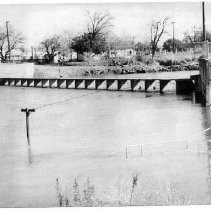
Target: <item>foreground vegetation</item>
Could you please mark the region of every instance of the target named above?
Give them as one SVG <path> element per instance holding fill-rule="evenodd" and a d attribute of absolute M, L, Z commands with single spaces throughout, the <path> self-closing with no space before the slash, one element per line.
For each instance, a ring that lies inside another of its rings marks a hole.
<path fill-rule="evenodd" d="M 191 52 L 179 52 L 174 54 L 170 53 L 157 53 L 154 60 L 151 59 L 150 55 L 143 55 L 139 58 L 133 59 L 115 58 L 115 65 L 114 64 L 114 59 L 108 59 L 104 58 L 99 60 L 94 61 L 88 59 L 82 62 L 66 62 L 63 66 L 57 65 L 35 65 L 35 72 L 34 77 L 45 78 L 59 78 L 63 77 L 65 78 L 81 76 L 101 76 L 111 74 L 123 74 L 144 73 L 176 71 L 181 71 L 198 70 L 199 68 L 198 63 L 198 59 L 201 55 L 199 53 L 194 55 L 194 53 L 190 51 Z"/>
<path fill-rule="evenodd" d="M 191 203 L 191 199 L 190 195 L 185 194 L 185 192 L 181 192 L 177 183 L 167 183 L 163 184 L 154 182 L 148 183 L 148 188 L 143 188 L 142 183 L 142 178 L 139 173 L 135 173 L 131 175 L 131 179 L 128 185 L 121 183 L 120 179 L 115 187 L 110 187 L 106 189 L 108 190 L 99 191 L 98 186 L 95 186 L 88 178 L 82 183 L 77 179 L 75 178 L 73 183 L 66 186 L 62 186 L 58 177 L 56 180 L 56 191 L 58 200 L 57 205 L 61 207 L 72 207 L 83 206 L 87 207 L 94 206 L 134 206 L 139 205 L 143 206 L 162 205 L 187 205 Z"/>

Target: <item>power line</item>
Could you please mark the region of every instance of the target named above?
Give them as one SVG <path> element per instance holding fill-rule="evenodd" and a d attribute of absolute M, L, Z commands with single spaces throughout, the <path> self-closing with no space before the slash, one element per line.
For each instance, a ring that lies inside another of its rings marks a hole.
<path fill-rule="evenodd" d="M 99 91 L 96 91 L 91 93 L 83 95 L 82 95 L 75 97 L 65 99 L 65 100 L 53 102 L 54 103 L 44 104 L 38 107 L 31 109 L 25 108 L 23 109 L 22 107 L 21 112 L 25 112 L 26 114 L 26 129 L 27 141 L 29 147 L 31 143 L 30 141 L 30 137 L 29 122 L 29 116 L 31 112 L 35 112 L 35 110 L 40 109 L 45 107 L 54 105 L 60 103 L 76 99 L 80 98 L 93 94 L 97 93 Z"/>
<path fill-rule="evenodd" d="M 138 144 L 122 146 L 118 149 L 112 152 L 108 153 L 109 156 L 113 156 L 119 153 L 123 153 L 125 149 L 126 160 L 128 157 L 128 151 L 129 147 L 141 147 L 140 153 L 142 157 L 143 154 L 142 147 L 145 146 L 151 146 L 162 145 L 166 143 L 173 143 L 171 144 L 183 143 L 183 142 L 187 143 L 187 148 L 188 150 L 188 145 L 189 143 L 198 142 L 204 142 L 204 140 L 193 140 L 192 138 L 201 134 L 203 134 L 210 130 L 211 130 L 211 127 L 209 127 L 204 130 L 188 137 L 182 140 L 176 140 L 178 141 L 171 140 L 163 141 L 152 143 Z M 211 142 L 211 139 L 209 139 L 208 142 Z"/>
<path fill-rule="evenodd" d="M 84 97 L 90 95 L 97 93 L 99 91 L 95 91 L 95 92 L 90 93 L 74 97 L 68 98 L 63 100 L 50 103 L 41 105 L 41 106 L 36 107 L 33 109 L 37 109 L 35 110 L 39 109 L 49 106 L 50 106 L 60 103 L 65 102 L 76 99 Z"/>

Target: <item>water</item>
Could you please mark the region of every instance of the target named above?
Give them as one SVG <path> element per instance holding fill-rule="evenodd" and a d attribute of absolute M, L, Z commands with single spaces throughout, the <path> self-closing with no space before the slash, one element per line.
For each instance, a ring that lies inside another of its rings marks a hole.
<path fill-rule="evenodd" d="M 211 127 L 210 108 L 206 108 L 194 102 L 194 98 L 190 96 L 176 95 L 174 91 L 169 91 L 161 95 L 157 92 L 150 93 L 106 91 L 53 89 L 0 87 L 0 152 L 0 207 L 45 207 L 58 205 L 58 201 L 55 188 L 57 176 L 65 188 L 66 184 L 72 184 L 75 177 L 81 182 L 88 176 L 98 192 L 105 192 L 102 197 L 108 200 L 117 196 L 115 192 L 118 183 L 130 187 L 131 177 L 134 172 L 138 172 L 140 176 L 139 181 L 145 191 L 150 191 L 151 187 L 150 180 L 155 180 L 159 183 L 177 183 L 179 191 L 188 195 L 192 204 L 211 204 L 211 141 L 211 130 L 204 130 Z M 20 108 L 31 107 L 37 107 L 57 101 L 75 97 L 90 93 L 95 93 L 76 99 L 41 108 L 30 114 L 31 148 L 27 148 L 24 113 L 20 112 Z M 138 196 L 135 196 L 134 203 L 141 204 Z M 140 150 L 142 144 L 142 157 Z M 127 160 L 126 157 L 126 145 L 127 147 Z"/>

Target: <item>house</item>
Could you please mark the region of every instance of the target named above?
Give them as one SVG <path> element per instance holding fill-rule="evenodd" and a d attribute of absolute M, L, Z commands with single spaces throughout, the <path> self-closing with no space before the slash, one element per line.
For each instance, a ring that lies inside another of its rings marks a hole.
<path fill-rule="evenodd" d="M 61 61 L 65 61 L 76 60 L 77 58 L 77 53 L 74 51 L 73 51 L 67 55 L 63 56 L 59 51 L 58 53 L 54 58 L 54 63 L 59 63 Z"/>
<path fill-rule="evenodd" d="M 9 61 L 9 56 L 10 58 L 10 62 L 20 62 L 24 60 L 28 60 L 31 59 L 31 55 L 29 52 L 27 55 L 27 52 L 24 52 L 18 49 L 13 49 L 15 50 L 11 51 L 10 56 L 8 55 L 6 63 L 7 62 Z M 1 62 L 1 58 L 0 60 Z"/>
<path fill-rule="evenodd" d="M 118 57 L 121 58 L 125 58 L 129 59 L 135 57 L 136 55 L 136 51 L 131 48 L 126 49 L 112 50 L 109 52 L 109 56 L 110 58 L 114 58 Z"/>

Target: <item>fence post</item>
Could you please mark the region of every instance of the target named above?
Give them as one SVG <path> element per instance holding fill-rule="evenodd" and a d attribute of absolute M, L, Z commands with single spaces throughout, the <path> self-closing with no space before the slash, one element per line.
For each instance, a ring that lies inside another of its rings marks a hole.
<path fill-rule="evenodd" d="M 128 150 L 126 145 L 126 160 L 128 157 Z"/>
<path fill-rule="evenodd" d="M 210 97 L 211 92 L 210 87 L 210 73 L 209 60 L 207 59 L 202 58 L 200 59 L 199 60 L 199 68 L 200 78 L 200 82 L 197 82 L 197 85 L 202 86 L 195 89 L 200 90 L 201 93 L 200 93 L 202 97 L 202 101 L 204 105 L 209 106 L 211 101 L 211 95 Z"/>
<path fill-rule="evenodd" d="M 142 145 L 141 146 L 141 156 L 143 156 L 143 152 Z"/>

